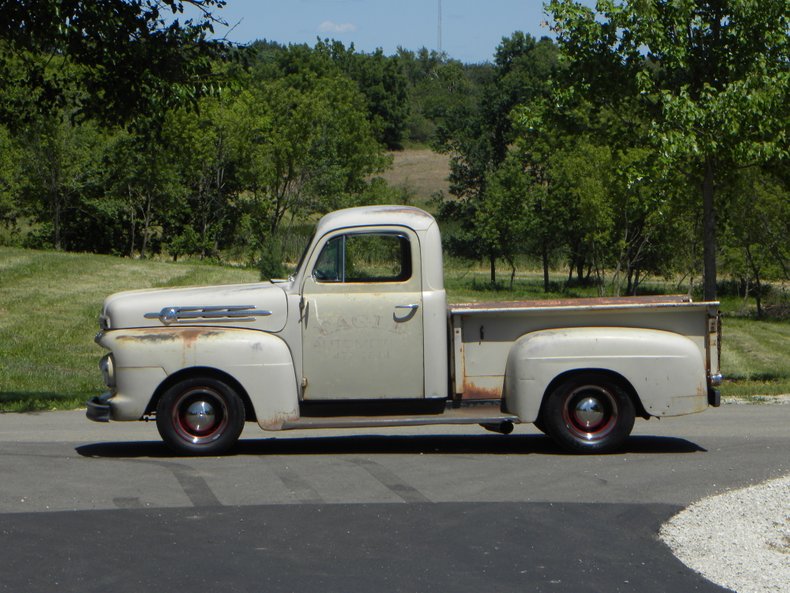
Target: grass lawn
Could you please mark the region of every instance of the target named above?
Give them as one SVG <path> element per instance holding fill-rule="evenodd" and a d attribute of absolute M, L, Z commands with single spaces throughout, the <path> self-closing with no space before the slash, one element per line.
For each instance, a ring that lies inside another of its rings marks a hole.
<path fill-rule="evenodd" d="M 0 247 L 0 411 L 21 411 L 76 408 L 104 389 L 97 366 L 102 350 L 92 342 L 98 329 L 97 318 L 104 297 L 120 290 L 174 286 L 257 282 L 258 271 L 192 263 L 173 263 L 131 260 L 105 256 L 37 251 Z M 723 395 L 752 396 L 790 393 L 790 321 L 755 321 L 747 318 L 727 317 L 724 322 L 723 371 L 729 379 L 723 390 Z M 540 274 L 519 275 L 514 291 L 488 288 L 486 271 L 448 262 L 448 293 L 451 301 L 509 300 L 565 296 L 593 296 L 589 288 L 543 295 Z M 726 303 L 725 312 L 736 307 Z"/>
<path fill-rule="evenodd" d="M 0 411 L 16 411 L 75 408 L 104 390 L 97 364 L 103 350 L 92 342 L 98 330 L 97 320 L 104 296 L 121 290 L 140 288 L 257 281 L 257 271 L 196 264 L 180 264 L 122 259 L 108 256 L 47 252 L 0 247 Z"/>

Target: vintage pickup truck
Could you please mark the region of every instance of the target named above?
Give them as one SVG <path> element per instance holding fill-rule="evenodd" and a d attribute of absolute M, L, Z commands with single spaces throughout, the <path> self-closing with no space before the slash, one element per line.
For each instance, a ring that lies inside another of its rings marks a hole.
<path fill-rule="evenodd" d="M 340 210 L 321 218 L 293 276 L 286 281 L 210 287 L 121 292 L 105 299 L 96 342 L 109 351 L 99 363 L 108 391 L 88 402 L 87 417 L 95 421 L 155 419 L 160 435 L 171 448 L 182 454 L 209 455 L 224 453 L 236 443 L 246 420 L 268 430 L 449 424 L 476 424 L 507 435 L 516 423 L 533 423 L 566 449 L 576 452 L 606 452 L 620 447 L 631 432 L 636 415 L 645 418 L 690 414 L 718 404 L 720 326 L 717 302 L 695 303 L 684 297 L 588 299 L 456 305 L 448 308 L 443 281 L 442 248 L 438 225 L 428 213 L 413 207 L 375 206 Z"/>

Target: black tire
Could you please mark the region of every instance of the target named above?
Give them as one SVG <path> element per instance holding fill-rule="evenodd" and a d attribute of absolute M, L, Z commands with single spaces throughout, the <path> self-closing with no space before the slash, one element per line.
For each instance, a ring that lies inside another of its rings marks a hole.
<path fill-rule="evenodd" d="M 598 372 L 586 372 L 569 377 L 555 388 L 544 403 L 540 421 L 546 432 L 556 443 L 566 450 L 577 453 L 605 453 L 618 449 L 628 437 L 633 427 L 635 416 L 634 404 L 625 389 L 609 374 Z"/>
<path fill-rule="evenodd" d="M 209 377 L 196 377 L 176 383 L 163 394 L 157 405 L 156 424 L 161 437 L 170 448 L 179 454 L 194 455 L 219 455 L 229 450 L 237 441 L 243 428 L 245 419 L 245 410 L 243 402 L 236 391 L 220 380 Z"/>

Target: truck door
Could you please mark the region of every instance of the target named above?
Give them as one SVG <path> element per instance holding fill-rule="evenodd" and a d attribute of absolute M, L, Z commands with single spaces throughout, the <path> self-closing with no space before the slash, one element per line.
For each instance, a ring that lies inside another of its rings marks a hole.
<path fill-rule="evenodd" d="M 398 227 L 378 227 L 374 230 L 358 229 L 339 231 L 327 235 L 312 256 L 303 288 L 302 309 L 304 400 L 419 398 L 424 396 L 422 291 L 418 238 L 411 230 Z"/>

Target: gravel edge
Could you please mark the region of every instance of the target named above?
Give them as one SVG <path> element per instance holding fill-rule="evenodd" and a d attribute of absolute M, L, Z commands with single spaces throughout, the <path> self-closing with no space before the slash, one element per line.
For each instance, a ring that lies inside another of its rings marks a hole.
<path fill-rule="evenodd" d="M 680 512 L 663 525 L 659 535 L 680 561 L 712 582 L 740 593 L 784 593 L 790 590 L 790 475 L 758 485 L 728 492 L 700 500 Z"/>

